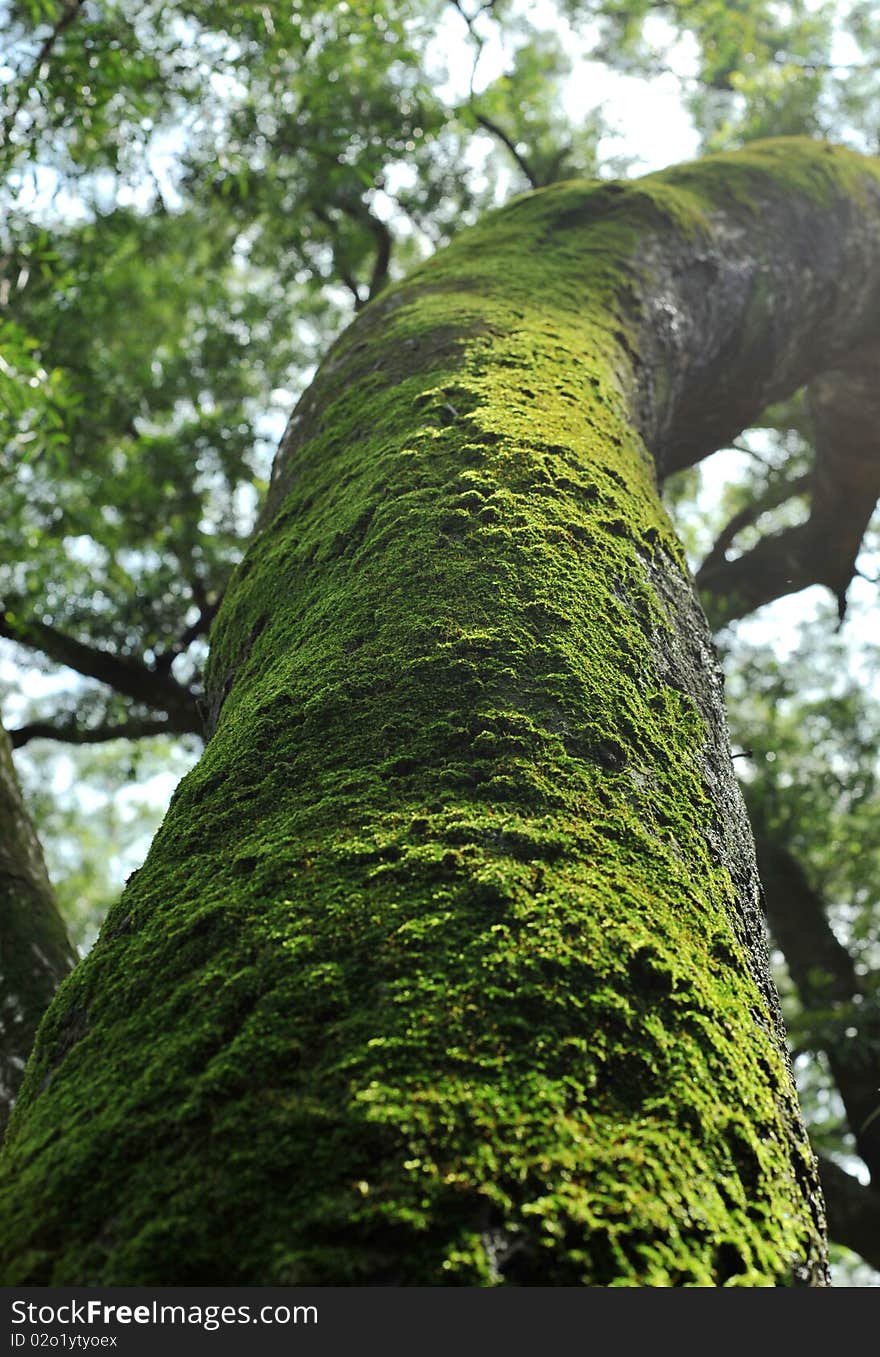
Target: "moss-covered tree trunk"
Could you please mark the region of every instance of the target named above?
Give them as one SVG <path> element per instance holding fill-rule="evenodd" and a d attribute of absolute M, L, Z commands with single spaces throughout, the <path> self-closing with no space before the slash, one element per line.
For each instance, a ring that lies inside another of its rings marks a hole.
<path fill-rule="evenodd" d="M 73 965 L 75 956 L 56 906 L 39 845 L 31 822 L 23 804 L 7 735 L 0 727 L 0 1139 L 4 1129 L 40 1021 L 57 986 Z"/>
<path fill-rule="evenodd" d="M 766 967 L 753 852 L 727 749 L 719 675 L 707 628 L 655 488 L 655 467 L 699 459 L 779 397 L 877 336 L 880 307 L 880 179 L 875 163 L 801 142 L 774 144 L 623 185 L 563 184 L 516 200 L 374 302 L 334 347 L 284 437 L 261 530 L 231 585 L 214 634 L 210 680 L 216 726 L 203 760 L 181 785 L 146 863 L 111 914 L 98 945 L 56 998 L 9 1132 L 0 1212 L 6 1282 L 717 1285 L 823 1282 L 822 1209 Z"/>

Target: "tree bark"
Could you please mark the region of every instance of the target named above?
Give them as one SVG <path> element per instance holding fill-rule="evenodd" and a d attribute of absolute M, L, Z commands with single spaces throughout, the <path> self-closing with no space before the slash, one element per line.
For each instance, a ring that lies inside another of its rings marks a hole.
<path fill-rule="evenodd" d="M 827 146 L 776 142 L 625 185 L 563 184 L 514 200 L 367 308 L 333 349 L 292 419 L 278 456 L 263 526 L 227 592 L 214 632 L 209 684 L 215 729 L 201 764 L 183 781 L 147 861 L 111 914 L 97 946 L 52 1008 L 14 1118 L 4 1164 L 0 1253 L 7 1282 L 629 1285 L 779 1285 L 824 1283 L 823 1215 L 816 1170 L 798 1111 L 764 947 L 753 849 L 728 750 L 719 673 L 704 619 L 655 487 L 655 470 L 692 462 L 740 430 L 758 410 L 876 336 L 880 296 L 880 180 L 876 164 Z"/>
<path fill-rule="evenodd" d="M 0 1137 L 4 1130 L 39 1023 L 60 980 L 66 975 L 76 959 L 57 909 L 35 832 L 22 802 L 8 738 L 0 728 Z"/>

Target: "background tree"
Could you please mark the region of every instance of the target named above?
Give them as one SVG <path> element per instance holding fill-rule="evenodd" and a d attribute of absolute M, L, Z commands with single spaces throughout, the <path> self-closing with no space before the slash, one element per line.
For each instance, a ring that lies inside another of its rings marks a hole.
<path fill-rule="evenodd" d="M 4 633 L 52 675 L 63 662 L 85 677 L 48 703 L 15 704 L 18 745 L 39 733 L 96 741 L 114 732 L 199 731 L 204 634 L 261 494 L 273 434 L 265 412 L 286 407 L 342 320 L 431 246 L 511 189 L 619 167 L 622 148 L 609 140 L 599 108 L 573 130 L 559 101 L 571 37 L 541 31 L 509 5 L 340 7 L 143 6 L 134 18 L 119 5 L 7 5 L 9 90 L 3 286 L 6 387 Z M 565 7 L 593 57 L 646 77 L 666 64 L 685 69 L 682 88 L 709 145 L 722 146 L 771 131 L 829 134 L 864 149 L 878 144 L 872 17 L 859 9 L 816 11 L 697 5 Z M 814 418 L 800 400 L 761 419 L 765 433 L 747 437 L 738 482 L 715 500 L 708 516 L 719 538 L 704 575 L 767 531 L 795 524 L 807 512 Z M 828 905 L 837 933 L 863 968 L 873 965 L 869 856 L 857 896 L 840 876 L 832 888 L 810 856 L 815 837 L 777 816 L 771 826 L 780 848 L 795 852 Z M 448 93 L 437 77 L 441 36 L 455 26 L 481 64 Z M 787 785 L 783 754 L 742 763 L 755 793 L 770 772 Z M 506 44 L 507 67 L 488 84 L 482 71 L 497 58 L 498 34 Z M 825 1144 L 836 1153 L 853 1148 L 829 1124 L 824 1103 Z M 836 726 L 841 785 L 851 752 L 844 727 Z M 679 505 L 694 491 L 695 475 L 686 472 L 675 492 Z M 60 868 L 71 856 L 69 836 L 54 851 Z M 859 513 L 870 513 L 870 493 L 860 494 Z M 742 747 L 758 743 L 747 727 Z"/>
<path fill-rule="evenodd" d="M 33 1041 L 37 1024 L 57 985 L 74 963 L 74 954 L 66 936 L 64 925 L 57 911 L 37 838 L 22 802 L 7 736 L 0 730 L 0 810 L 4 831 L 0 844 L 0 974 L 3 978 L 2 1006 L 0 1010 L 0 1128 L 4 1129 Z"/>

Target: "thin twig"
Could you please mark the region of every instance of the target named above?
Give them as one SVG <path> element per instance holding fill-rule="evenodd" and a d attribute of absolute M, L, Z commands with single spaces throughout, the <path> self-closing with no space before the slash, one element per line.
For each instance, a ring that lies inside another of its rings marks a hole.
<path fill-rule="evenodd" d="M 541 186 L 540 181 L 524 157 L 518 150 L 515 144 L 499 125 L 485 115 L 472 108 L 473 117 L 478 124 L 497 138 L 505 146 L 528 181 L 531 188 L 537 188 Z"/>

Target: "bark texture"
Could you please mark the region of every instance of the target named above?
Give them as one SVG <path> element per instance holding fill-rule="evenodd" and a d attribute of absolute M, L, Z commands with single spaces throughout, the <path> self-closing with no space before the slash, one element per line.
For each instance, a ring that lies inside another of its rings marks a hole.
<path fill-rule="evenodd" d="M 703 455 L 779 396 L 869 339 L 880 312 L 880 179 L 873 161 L 798 141 L 769 145 L 622 185 L 561 184 L 515 200 L 368 307 L 332 350 L 282 441 L 263 526 L 228 591 L 214 631 L 209 683 L 215 729 L 202 762 L 182 783 L 148 859 L 109 918 L 98 945 L 53 1006 L 14 1119 L 4 1165 L 0 1254 L 6 1282 L 765 1286 L 824 1282 L 823 1217 L 814 1161 L 800 1121 L 764 951 L 753 848 L 728 754 L 719 674 L 706 625 L 656 489 L 651 449 L 666 468 Z"/>
<path fill-rule="evenodd" d="M 7 735 L 0 728 L 0 1138 L 4 1130 L 39 1023 L 59 982 L 73 966 L 74 953 L 57 910 L 37 838 L 22 802 Z"/>

